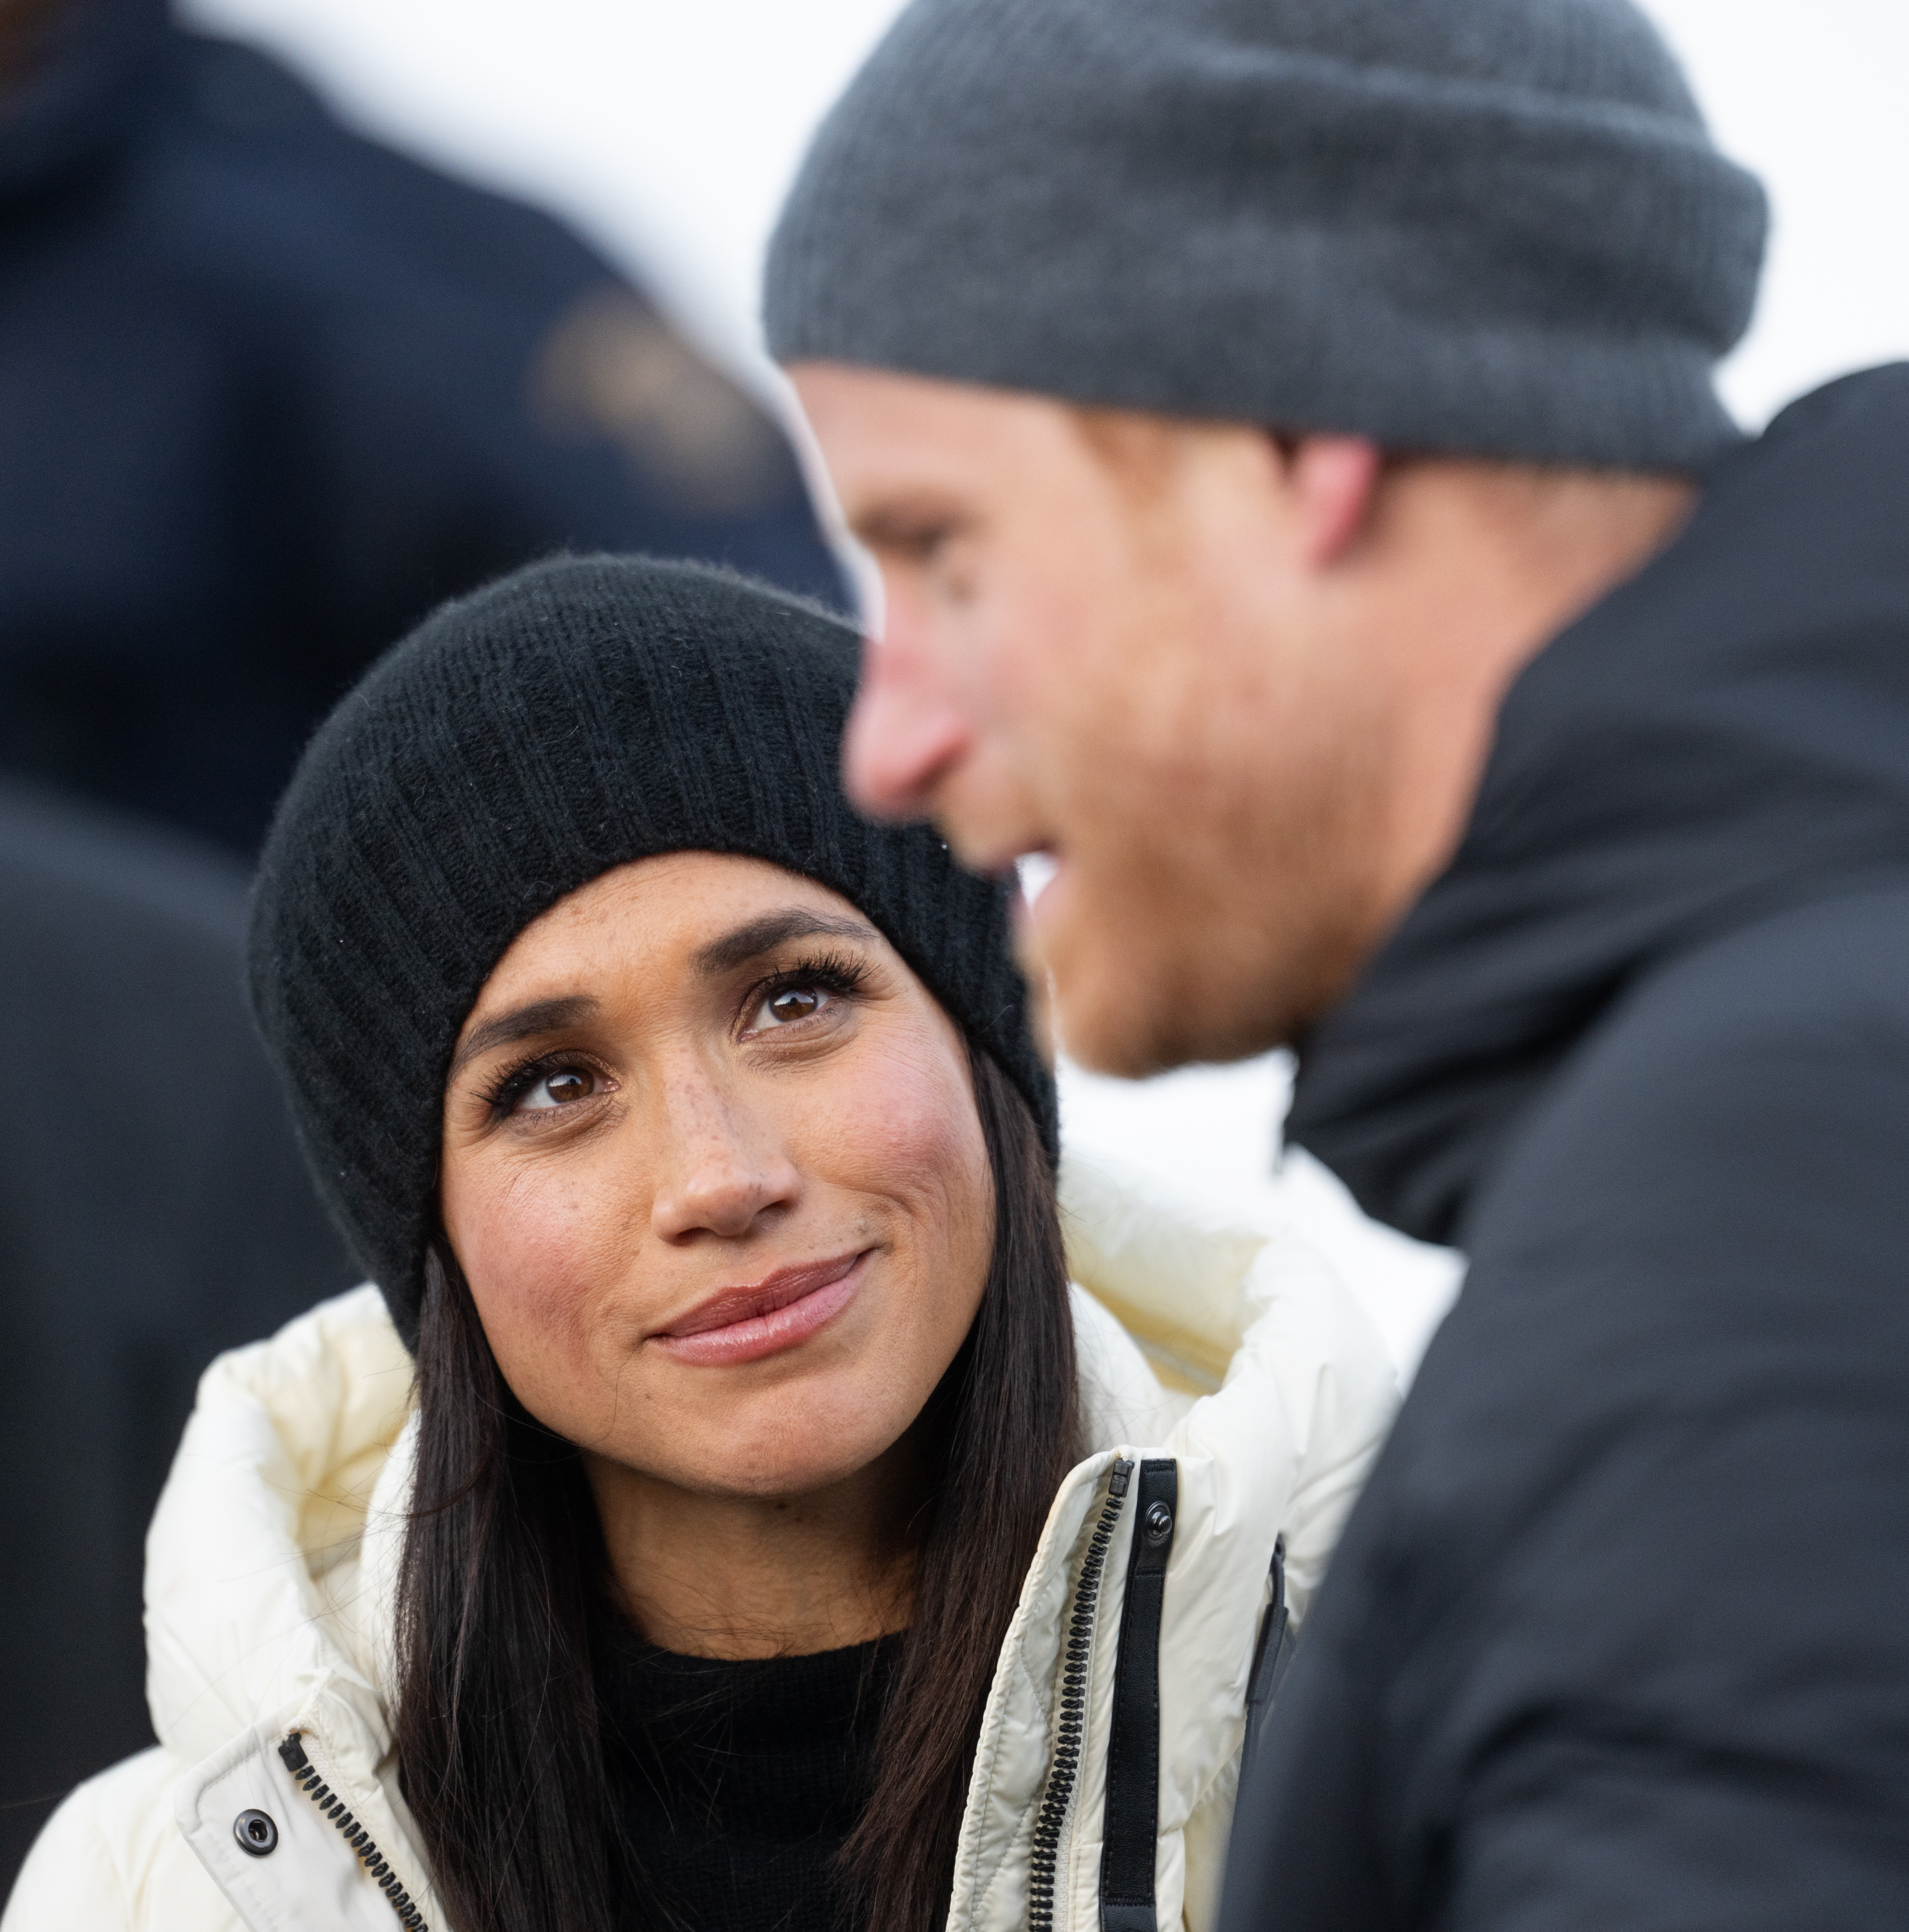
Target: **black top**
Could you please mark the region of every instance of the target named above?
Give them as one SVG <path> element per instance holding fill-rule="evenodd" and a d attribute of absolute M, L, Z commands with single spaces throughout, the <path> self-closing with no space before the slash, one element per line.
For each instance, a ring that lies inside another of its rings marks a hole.
<path fill-rule="evenodd" d="M 1771 1932 L 1798 1926 L 1909 1924 L 1909 367 L 1848 379 L 1804 400 L 1710 476 L 1695 519 L 1663 555 L 1552 643 L 1513 688 L 1463 847 L 1344 1004 L 1305 1046 L 1293 1130 L 1379 1216 L 1465 1248 L 1471 1268 L 1335 1557 L 1237 1824 L 1226 1926 L 1488 1932 Z"/>
<path fill-rule="evenodd" d="M 607 1771 L 637 1873 L 631 1879 L 624 1922 L 632 1926 L 673 1922 L 695 1932 L 841 1932 L 846 1924 L 833 1863 L 868 1799 L 876 1729 L 900 1649 L 901 1636 L 802 1657 L 737 1662 L 681 1656 L 658 1649 L 607 1619 L 598 1641 L 598 1684 Z"/>

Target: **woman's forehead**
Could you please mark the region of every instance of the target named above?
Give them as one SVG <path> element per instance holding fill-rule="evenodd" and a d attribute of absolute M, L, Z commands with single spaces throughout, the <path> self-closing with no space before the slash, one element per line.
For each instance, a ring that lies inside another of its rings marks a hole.
<path fill-rule="evenodd" d="M 487 980 L 461 1031 L 466 1035 L 494 1011 L 529 1000 L 573 996 L 586 980 L 666 972 L 704 978 L 724 975 L 787 943 L 811 938 L 877 946 L 885 944 L 878 928 L 848 900 L 820 883 L 765 860 L 740 855 L 680 851 L 649 857 L 613 868 L 560 900 L 520 932 Z"/>

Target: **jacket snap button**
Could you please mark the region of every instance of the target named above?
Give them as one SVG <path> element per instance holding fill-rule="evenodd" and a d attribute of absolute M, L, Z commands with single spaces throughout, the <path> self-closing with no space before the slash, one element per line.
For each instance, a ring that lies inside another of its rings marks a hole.
<path fill-rule="evenodd" d="M 278 1842 L 278 1829 L 272 1817 L 262 1810 L 250 1808 L 239 1814 L 234 1823 L 234 1835 L 241 1849 L 252 1856 L 262 1857 L 274 1852 Z"/>
<path fill-rule="evenodd" d="M 1156 1542 L 1161 1540 L 1171 1532 L 1173 1526 L 1173 1514 L 1166 1502 L 1157 1500 L 1149 1507 L 1145 1518 L 1146 1532 L 1149 1540 Z"/>

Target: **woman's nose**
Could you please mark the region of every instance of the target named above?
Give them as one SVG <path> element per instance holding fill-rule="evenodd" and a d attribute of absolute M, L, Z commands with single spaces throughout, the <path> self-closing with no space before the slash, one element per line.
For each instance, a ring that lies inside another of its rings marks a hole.
<path fill-rule="evenodd" d="M 718 1094 L 706 1090 L 686 1094 L 679 1089 L 666 1105 L 663 1138 L 666 1150 L 652 1195 L 651 1226 L 658 1238 L 676 1243 L 705 1234 L 733 1239 L 748 1234 L 763 1216 L 794 1204 L 801 1178 L 778 1136 Z"/>

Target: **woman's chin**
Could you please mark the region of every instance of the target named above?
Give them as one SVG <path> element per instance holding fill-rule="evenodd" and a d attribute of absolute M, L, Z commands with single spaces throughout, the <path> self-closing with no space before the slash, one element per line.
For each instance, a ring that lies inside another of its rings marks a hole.
<path fill-rule="evenodd" d="M 830 1400 L 817 1391 L 770 1405 L 743 1402 L 727 1416 L 703 1408 L 658 1434 L 646 1428 L 644 1439 L 604 1446 L 596 1453 L 638 1475 L 696 1495 L 765 1501 L 796 1499 L 825 1491 L 854 1478 L 882 1457 L 906 1430 L 909 1418 L 897 1417 L 893 1426 L 871 1426 L 869 1402 Z"/>

